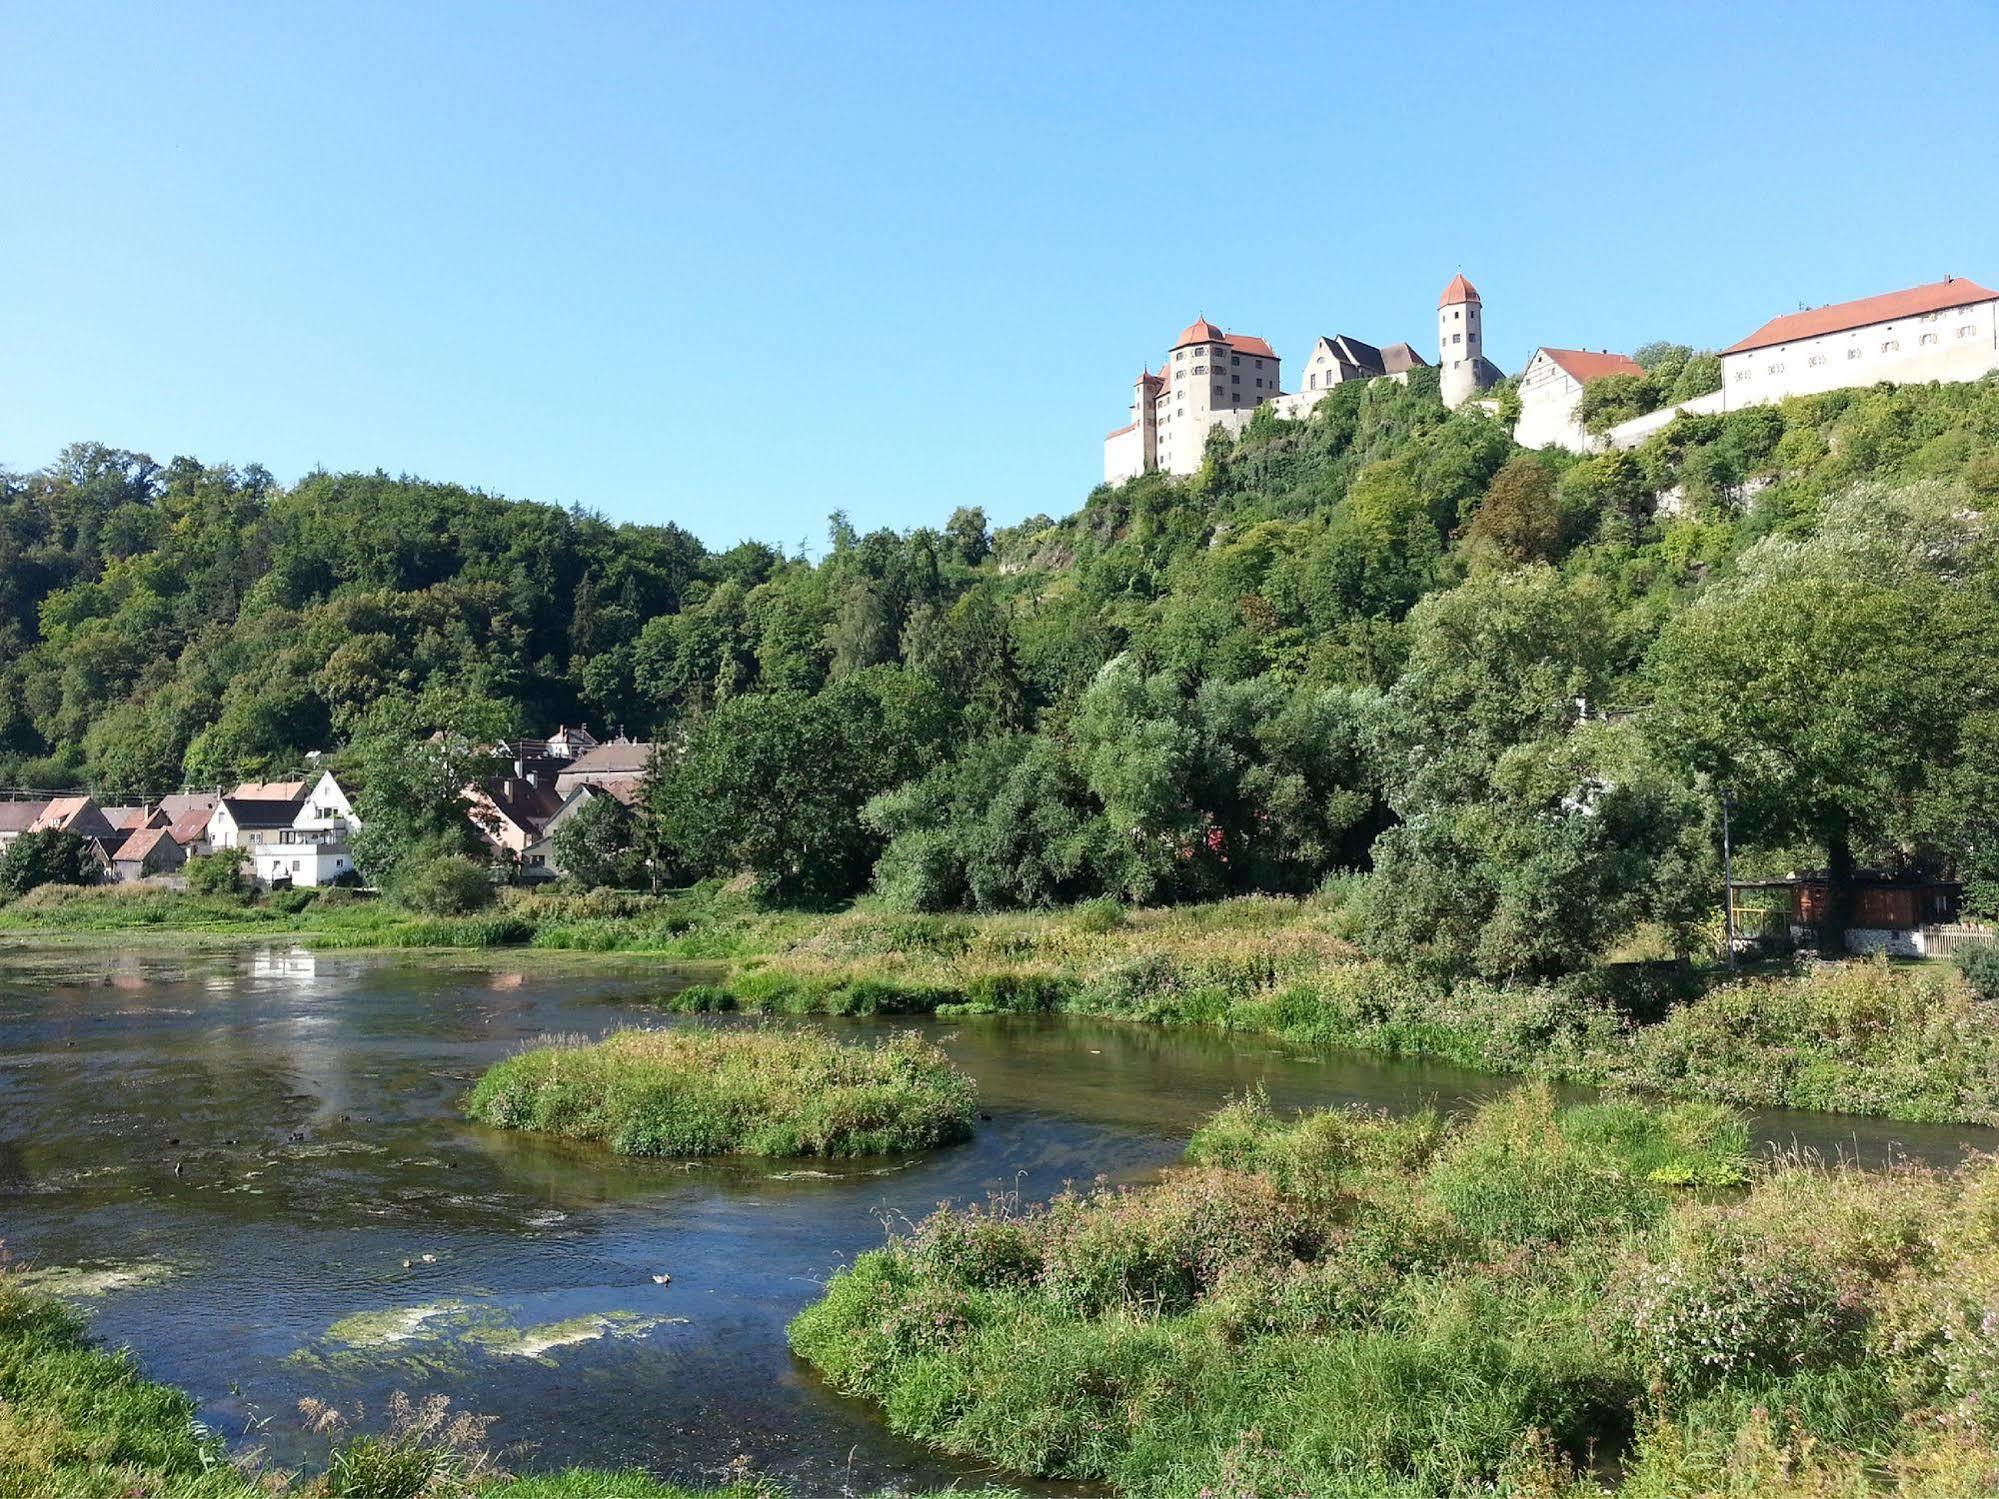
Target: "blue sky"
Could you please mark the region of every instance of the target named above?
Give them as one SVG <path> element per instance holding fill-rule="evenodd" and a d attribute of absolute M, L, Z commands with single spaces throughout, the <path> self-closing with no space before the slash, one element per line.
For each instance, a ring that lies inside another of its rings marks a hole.
<path fill-rule="evenodd" d="M 1 8 L 0 465 L 34 468 L 76 438 L 267 467 L 287 482 L 317 465 L 411 473 L 693 529 L 709 543 L 819 541 L 835 507 L 863 528 L 937 523 L 957 504 L 983 504 L 997 524 L 1074 509 L 1100 474 L 1102 434 L 1123 421 L 1130 380 L 1196 314 L 1270 339 L 1292 367 L 1321 332 L 1431 348 L 1437 292 L 1462 267 L 1485 295 L 1489 354 L 1511 371 L 1539 344 L 1628 349 L 1654 336 L 1720 346 L 1779 312 L 1953 275 L 1999 279 L 1999 209 L 1992 191 L 1999 8 L 1991 4 L 1595 6 L 944 4 L 93 5 L 16 1 Z"/>

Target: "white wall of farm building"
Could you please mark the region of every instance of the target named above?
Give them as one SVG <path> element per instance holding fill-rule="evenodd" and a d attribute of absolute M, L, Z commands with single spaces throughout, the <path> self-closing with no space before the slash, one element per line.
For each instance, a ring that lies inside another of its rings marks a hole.
<path fill-rule="evenodd" d="M 1521 411 L 1514 433 L 1515 441 L 1525 448 L 1538 449 L 1552 444 L 1577 452 L 1586 451 L 1589 439 L 1577 417 L 1584 386 L 1543 352 L 1537 353 L 1522 374 L 1518 389 Z"/>
<path fill-rule="evenodd" d="M 1972 381 L 1999 367 L 1999 300 L 1906 317 L 1722 356 L 1724 409 L 1728 410 L 1885 381 L 1899 383 Z"/>

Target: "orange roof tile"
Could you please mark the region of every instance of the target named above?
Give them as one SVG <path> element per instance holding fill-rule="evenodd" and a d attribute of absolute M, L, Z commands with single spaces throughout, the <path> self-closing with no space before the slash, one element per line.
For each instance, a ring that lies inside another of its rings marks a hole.
<path fill-rule="evenodd" d="M 1112 440 L 1135 430 L 1137 423 L 1132 423 L 1106 434 L 1106 441 Z"/>
<path fill-rule="evenodd" d="M 1947 278 L 1940 282 L 1787 314 L 1769 320 L 1752 334 L 1723 350 L 1724 354 L 1736 353 L 1971 304 L 1999 299 L 1999 294 L 1965 278 Z"/>
<path fill-rule="evenodd" d="M 1231 348 L 1240 353 L 1249 354 L 1274 359 L 1279 357 L 1263 338 L 1239 334 L 1228 334 L 1223 337 Z"/>
<path fill-rule="evenodd" d="M 1644 376 L 1643 367 L 1626 355 L 1604 352 L 1543 347 L 1539 352 L 1544 353 L 1559 367 L 1579 382 L 1586 384 L 1594 380 L 1616 375 Z"/>
<path fill-rule="evenodd" d="M 1469 281 L 1462 273 L 1457 273 L 1446 287 L 1439 301 L 1439 307 L 1460 303 L 1481 301 L 1479 294 Z"/>
<path fill-rule="evenodd" d="M 1202 317 L 1183 329 L 1172 347 L 1176 348 L 1196 343 L 1221 342 L 1225 337 L 1222 330 Z"/>

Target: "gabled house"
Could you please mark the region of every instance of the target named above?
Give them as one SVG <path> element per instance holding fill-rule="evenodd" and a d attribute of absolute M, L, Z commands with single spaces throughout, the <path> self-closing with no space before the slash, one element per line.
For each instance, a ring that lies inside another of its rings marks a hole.
<path fill-rule="evenodd" d="M 544 825 L 562 803 L 552 784 L 511 774 L 466 789 L 465 796 L 469 806 L 469 817 L 484 839 L 497 851 L 520 858 L 529 845 L 539 838 Z"/>
<path fill-rule="evenodd" d="M 113 878 L 120 882 L 131 882 L 176 871 L 185 863 L 186 854 L 167 828 L 150 827 L 133 830 L 111 853 L 109 860 Z"/>
<path fill-rule="evenodd" d="M 92 798 L 86 795 L 55 797 L 45 804 L 41 813 L 26 831 L 37 832 L 60 828 L 96 842 L 106 852 L 122 838 Z"/>
<path fill-rule="evenodd" d="M 161 798 L 155 809 L 164 816 L 168 825 L 174 825 L 193 812 L 198 811 L 205 817 L 212 811 L 220 798 L 220 792 L 186 792 L 170 794 Z"/>
<path fill-rule="evenodd" d="M 653 743 L 620 738 L 591 749 L 566 765 L 556 777 L 555 789 L 564 799 L 581 786 L 593 786 L 608 792 L 627 805 L 634 803 L 642 793 L 655 751 Z"/>
<path fill-rule="evenodd" d="M 214 807 L 195 806 L 187 810 L 177 819 L 168 825 L 168 831 L 187 858 L 205 854 L 212 850 L 208 830 Z"/>
<path fill-rule="evenodd" d="M 559 878 L 563 873 L 556 850 L 555 839 L 562 826 L 572 819 L 583 806 L 614 793 L 594 784 L 584 783 L 575 787 L 544 822 L 538 836 L 523 849 L 520 863 L 522 879 L 539 880 Z"/>
<path fill-rule="evenodd" d="M 252 879 L 261 886 L 322 886 L 346 877 L 355 869 L 346 836 L 360 824 L 353 812 L 350 798 L 329 770 L 313 781 L 245 783 L 219 800 L 206 825 L 206 837 L 211 848 L 240 850 Z"/>
<path fill-rule="evenodd" d="M 34 827 L 48 805 L 47 799 L 0 801 L 0 852 L 4 852 L 19 836 Z"/>
<path fill-rule="evenodd" d="M 1519 382 L 1520 416 L 1513 433 L 1518 444 L 1531 449 L 1554 445 L 1576 452 L 1588 451 L 1593 441 L 1582 425 L 1579 408 L 1587 385 L 1612 376 L 1644 376 L 1644 369 L 1627 355 L 1607 352 L 1544 347 L 1537 350 L 1521 374 Z"/>

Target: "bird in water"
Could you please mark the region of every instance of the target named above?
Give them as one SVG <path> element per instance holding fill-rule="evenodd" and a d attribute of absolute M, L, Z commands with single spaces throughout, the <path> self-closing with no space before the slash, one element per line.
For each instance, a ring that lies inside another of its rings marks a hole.
<path fill-rule="evenodd" d="M 671 1283 L 671 1274 L 664 1272 L 654 1273 L 652 1279 L 656 1284 L 665 1285 Z"/>

